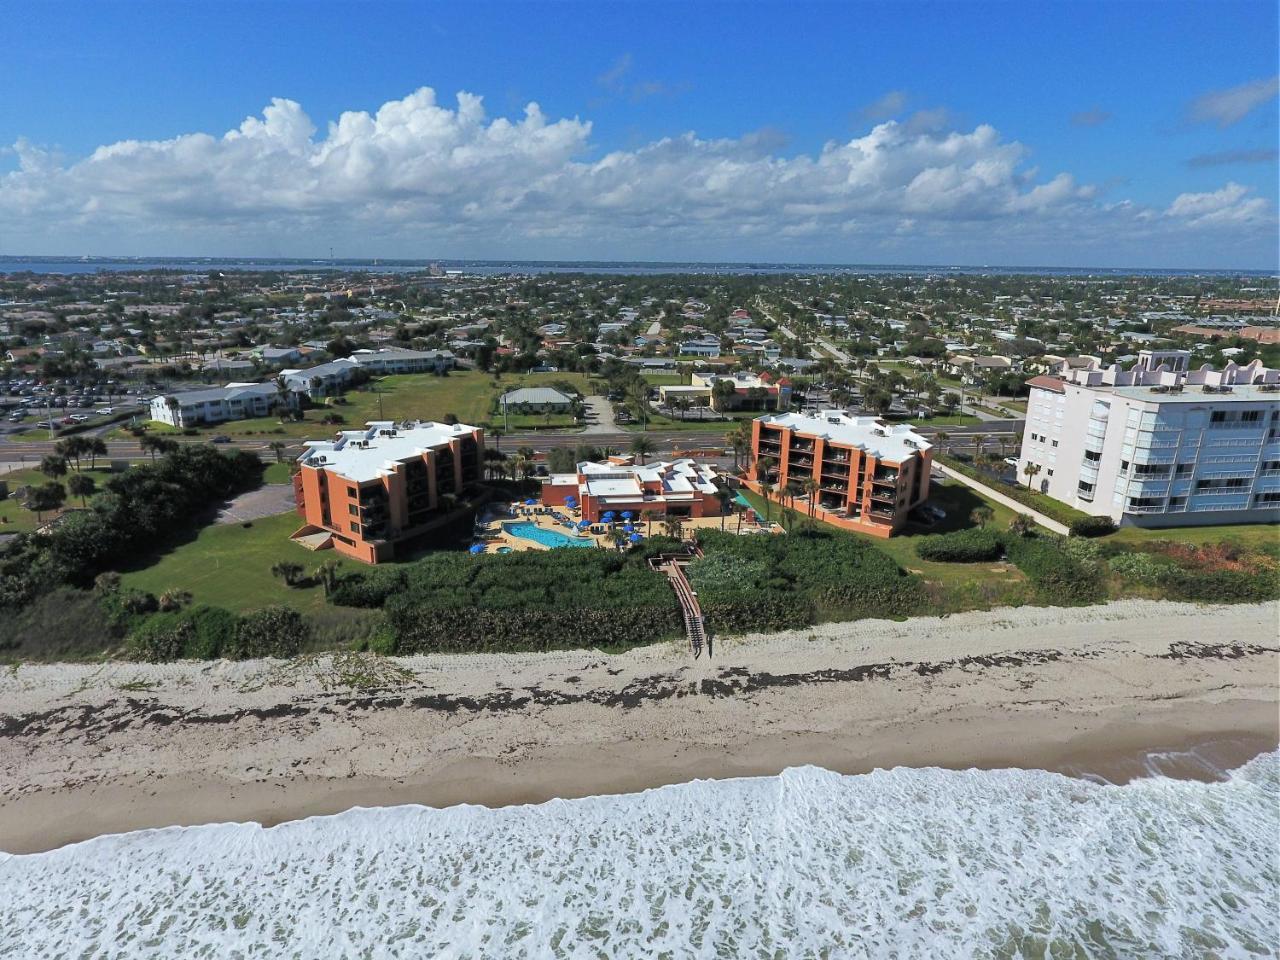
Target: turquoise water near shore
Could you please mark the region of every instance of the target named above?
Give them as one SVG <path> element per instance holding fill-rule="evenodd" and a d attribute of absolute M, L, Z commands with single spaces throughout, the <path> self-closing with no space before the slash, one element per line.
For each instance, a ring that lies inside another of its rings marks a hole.
<path fill-rule="evenodd" d="M 1118 786 L 1034 770 L 954 771 L 903 768 L 850 777 L 806 766 L 772 777 L 687 783 L 633 794 L 491 810 L 479 807 L 362 809 L 265 828 L 249 823 L 163 829 L 99 838 L 48 853 L 0 858 L 0 957 L 751 957 L 1236 957 L 1277 955 L 1280 908 L 1280 754 L 1271 752 L 1209 783 L 1152 776 Z"/>

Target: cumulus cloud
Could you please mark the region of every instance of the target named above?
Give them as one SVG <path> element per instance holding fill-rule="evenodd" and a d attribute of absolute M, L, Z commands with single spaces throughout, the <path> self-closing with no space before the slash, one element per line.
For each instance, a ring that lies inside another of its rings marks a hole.
<path fill-rule="evenodd" d="M 908 96 L 904 90 L 891 90 L 860 109 L 859 115 L 865 122 L 875 122 L 892 118 L 902 113 L 908 101 Z"/>
<path fill-rule="evenodd" d="M 1235 87 L 1207 92 L 1191 102 L 1187 109 L 1188 118 L 1194 123 L 1212 123 L 1223 129 L 1239 122 L 1255 109 L 1275 98 L 1280 92 L 1280 75 L 1248 82 Z"/>
<path fill-rule="evenodd" d="M 1072 126 L 1083 127 L 1097 127 L 1111 119 L 1112 114 L 1098 107 L 1094 107 L 1089 109 L 1072 114 L 1071 120 Z"/>
<path fill-rule="evenodd" d="M 1247 224 L 1268 219 L 1269 205 L 1265 199 L 1258 197 L 1247 197 L 1251 189 L 1234 182 L 1229 182 L 1218 191 L 1199 193 L 1183 193 L 1177 196 L 1165 212 L 1167 216 L 1184 220 L 1193 225 L 1206 226 Z"/>
<path fill-rule="evenodd" d="M 1249 164 L 1260 164 L 1275 163 L 1280 156 L 1280 151 L 1273 149 L 1238 149 L 1197 155 L 1187 160 L 1187 166 L 1194 168 L 1202 168 L 1228 165 Z"/>
<path fill-rule="evenodd" d="M 118 245 L 131 237 L 198 237 L 203 251 L 217 239 L 241 252 L 299 249 L 317 235 L 349 237 L 382 250 L 468 250 L 470 255 L 528 255 L 554 248 L 564 254 L 699 251 L 782 250 L 781 243 L 838 245 L 843 237 L 876 244 L 912 231 L 963 248 L 992 241 L 1100 236 L 1141 219 L 1128 207 L 1100 207 L 1097 189 L 1062 171 L 1045 179 L 1026 164 L 1028 150 L 985 124 L 966 131 L 946 128 L 946 114 L 879 123 L 857 138 L 828 142 L 818 152 L 781 155 L 782 136 L 768 129 L 734 138 L 705 139 L 692 132 L 601 155 L 591 142 L 592 123 L 579 117 L 551 119 L 533 102 L 516 119 L 489 116 L 480 97 L 460 92 L 452 106 L 439 102 L 433 89 L 424 88 L 371 112 L 346 112 L 321 130 L 296 101 L 280 99 L 224 134 L 192 133 L 165 140 L 120 140 L 73 162 L 21 140 L 14 146 L 18 168 L 0 176 L 0 221 L 29 248 L 66 247 L 68 237 L 102 236 Z M 1165 223 L 1238 223 L 1268 217 L 1266 201 L 1232 194 L 1223 205 L 1186 193 L 1168 209 Z"/>

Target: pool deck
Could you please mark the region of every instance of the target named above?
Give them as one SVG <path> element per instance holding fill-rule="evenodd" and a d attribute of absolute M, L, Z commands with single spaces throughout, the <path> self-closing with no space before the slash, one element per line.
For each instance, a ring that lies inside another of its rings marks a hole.
<path fill-rule="evenodd" d="M 605 531 L 600 533 L 572 530 L 548 513 L 539 513 L 541 505 L 510 504 L 498 506 L 497 511 L 491 507 L 485 525 L 485 553 L 497 553 L 500 547 L 509 547 L 513 551 L 558 549 L 506 532 L 504 523 L 531 522 L 542 528 L 565 535 L 579 535 L 594 540 L 598 547 L 605 549 L 616 549 L 607 534 L 608 524 L 596 524 L 594 529 Z M 687 534 L 696 529 L 721 529 L 721 517 L 684 518 L 681 525 Z M 635 523 L 636 530 L 646 535 L 662 535 L 663 523 L 656 520 L 650 525 L 641 520 Z M 582 517 L 580 511 L 557 507 L 552 509 L 576 522 Z M 724 517 L 724 530 L 733 532 L 738 528 L 738 518 L 731 514 Z M 502 506 L 510 506 L 512 514 L 503 514 L 501 510 Z"/>

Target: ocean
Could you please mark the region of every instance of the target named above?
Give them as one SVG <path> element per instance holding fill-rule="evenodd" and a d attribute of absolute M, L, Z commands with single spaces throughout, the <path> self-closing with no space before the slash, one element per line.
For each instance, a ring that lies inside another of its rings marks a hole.
<path fill-rule="evenodd" d="M 499 809 L 402 807 L 362 809 L 265 828 L 246 823 L 174 828 L 103 837 L 42 854 L 0 857 L 0 956 L 7 958 L 393 958 L 629 958 L 944 957 L 948 958 L 1273 957 L 1279 952 L 1280 754 L 1272 752 L 1210 783 L 1151 776 L 1118 786 L 1039 771 L 952 771 L 902 768 L 849 777 L 812 767 L 791 768 L 776 777 L 694 782 L 632 794 Z"/>
<path fill-rule="evenodd" d="M 827 264 L 744 262 L 639 261 L 413 260 L 237 258 L 47 257 L 0 255 L 0 275 L 17 273 L 56 274 L 134 273 L 157 270 L 204 274 L 214 271 L 272 271 L 319 274 L 332 271 L 385 275 L 420 272 L 434 265 L 444 270 L 458 270 L 469 276 L 572 273 L 602 275 L 774 275 L 778 274 L 891 275 L 937 276 L 942 275 L 1019 275 L 1108 278 L 1139 277 L 1198 277 L 1275 276 L 1274 269 L 1189 269 L 983 265 L 875 264 Z"/>

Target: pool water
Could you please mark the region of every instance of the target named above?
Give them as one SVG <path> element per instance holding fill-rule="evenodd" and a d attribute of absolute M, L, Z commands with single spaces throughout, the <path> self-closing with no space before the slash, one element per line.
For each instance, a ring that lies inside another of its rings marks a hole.
<path fill-rule="evenodd" d="M 753 509 L 752 505 L 741 492 L 737 492 L 734 499 L 741 505 L 749 509 Z"/>
<path fill-rule="evenodd" d="M 513 548 L 509 546 L 501 546 L 495 551 L 499 554 L 508 554 L 513 552 Z"/>
<path fill-rule="evenodd" d="M 505 531 L 511 535 L 527 539 L 551 548 L 568 547 L 595 547 L 595 541 L 590 538 L 566 535 L 552 530 L 545 529 L 532 522 L 516 522 L 503 524 Z"/>

